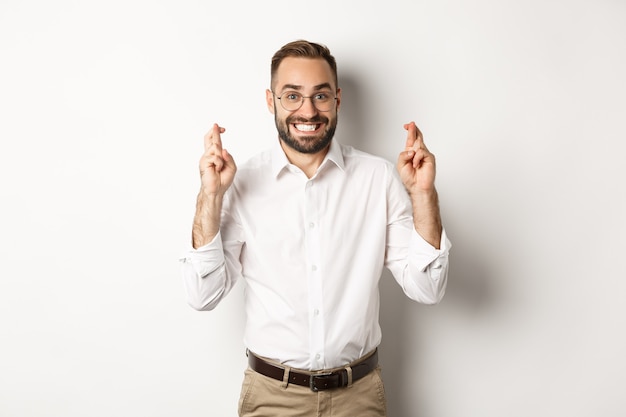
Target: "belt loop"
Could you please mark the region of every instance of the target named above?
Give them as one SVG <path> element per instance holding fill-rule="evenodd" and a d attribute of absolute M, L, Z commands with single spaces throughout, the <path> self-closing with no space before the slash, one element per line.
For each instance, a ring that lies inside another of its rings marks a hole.
<path fill-rule="evenodd" d="M 284 369 L 284 373 L 282 382 L 281 387 L 285 389 L 288 387 L 289 381 L 289 376 L 291 368 L 289 367 L 285 367 Z"/>
<path fill-rule="evenodd" d="M 352 386 L 353 382 L 353 376 L 352 369 L 349 365 L 345 367 L 345 369 L 347 372 L 348 382 L 347 386 L 348 388 Z"/>

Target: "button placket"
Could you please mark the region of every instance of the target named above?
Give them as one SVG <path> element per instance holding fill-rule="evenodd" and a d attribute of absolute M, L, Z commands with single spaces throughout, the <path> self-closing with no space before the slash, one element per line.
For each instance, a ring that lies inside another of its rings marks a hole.
<path fill-rule="evenodd" d="M 323 290 L 323 285 L 321 275 L 321 261 L 320 257 L 321 247 L 320 237 L 318 223 L 318 200 L 314 181 L 309 180 L 305 187 L 305 215 L 304 224 L 307 249 L 308 277 L 309 313 L 310 337 L 310 355 L 313 368 L 322 368 L 324 360 L 323 356 L 325 341 L 323 316 L 321 313 L 323 302 L 322 298 Z"/>

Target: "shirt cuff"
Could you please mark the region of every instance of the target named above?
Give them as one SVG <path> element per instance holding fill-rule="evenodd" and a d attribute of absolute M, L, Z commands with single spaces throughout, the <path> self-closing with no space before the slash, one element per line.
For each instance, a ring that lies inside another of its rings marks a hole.
<path fill-rule="evenodd" d="M 199 276 L 204 277 L 212 272 L 220 265 L 224 263 L 224 255 L 222 241 L 220 232 L 219 231 L 212 241 L 196 249 L 190 247 L 185 255 L 179 259 L 184 263 L 191 263 Z"/>
<path fill-rule="evenodd" d="M 430 244 L 414 229 L 412 233 L 409 250 L 413 254 L 414 264 L 419 270 L 423 272 L 429 267 L 436 269 L 441 269 L 447 264 L 448 254 L 451 244 L 447 236 L 445 229 L 443 228 L 440 243 L 440 249 L 437 249 Z"/>

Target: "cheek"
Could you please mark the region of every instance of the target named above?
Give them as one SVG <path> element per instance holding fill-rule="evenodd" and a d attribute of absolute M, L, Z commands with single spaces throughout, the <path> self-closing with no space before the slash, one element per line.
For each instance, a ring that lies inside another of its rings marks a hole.
<path fill-rule="evenodd" d="M 276 117 L 283 125 L 288 125 L 290 122 L 290 115 L 286 114 L 282 114 L 279 110 L 278 112 L 277 110 Z"/>

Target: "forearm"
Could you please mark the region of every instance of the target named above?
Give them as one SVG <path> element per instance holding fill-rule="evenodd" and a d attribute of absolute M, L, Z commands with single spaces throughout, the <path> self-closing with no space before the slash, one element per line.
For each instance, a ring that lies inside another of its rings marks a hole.
<path fill-rule="evenodd" d="M 196 212 L 194 218 L 192 232 L 192 243 L 194 250 L 205 245 L 213 240 L 219 231 L 223 198 L 223 195 L 217 194 L 209 194 L 201 190 L 197 196 Z"/>
<path fill-rule="evenodd" d="M 189 250 L 187 254 L 181 259 L 183 276 L 188 302 L 195 310 L 212 310 L 227 295 L 241 275 L 241 266 L 239 259 L 243 243 L 239 236 L 237 223 L 228 223 L 229 215 L 221 215 L 223 196 L 216 198 L 209 198 L 201 193 L 198 197 L 197 213 L 194 219 L 193 238 L 194 249 Z M 224 205 L 224 211 L 229 209 Z"/>
<path fill-rule="evenodd" d="M 441 241 L 442 227 L 442 223 L 440 213 L 437 190 L 433 188 L 433 190 L 428 192 L 410 193 L 413 214 L 413 218 L 415 230 L 419 233 L 422 238 L 435 248 L 439 250 Z"/>

